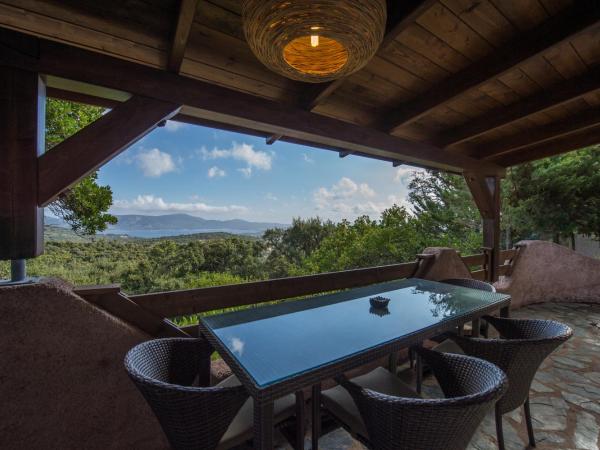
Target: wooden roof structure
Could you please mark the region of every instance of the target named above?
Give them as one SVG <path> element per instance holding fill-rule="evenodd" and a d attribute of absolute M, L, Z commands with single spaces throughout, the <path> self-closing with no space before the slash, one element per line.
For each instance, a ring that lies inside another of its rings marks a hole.
<path fill-rule="evenodd" d="M 281 140 L 338 151 L 340 156 L 357 155 L 464 174 L 484 221 L 484 245 L 498 251 L 500 194 L 499 181 L 506 167 L 600 143 L 600 0 L 389 0 L 386 33 L 377 54 L 362 69 L 345 78 L 320 85 L 293 81 L 274 73 L 258 61 L 245 41 L 239 0 L 0 0 L 0 113 L 4 119 L 0 124 L 5 163 L 0 168 L 0 258 L 32 257 L 42 252 L 39 209 L 164 121 L 170 119 L 262 136 L 268 144 Z M 45 154 L 40 149 L 44 95 L 110 107 L 110 112 Z"/>
<path fill-rule="evenodd" d="M 501 173 L 502 168 L 600 142 L 600 3 L 586 0 L 408 0 L 388 2 L 388 27 L 379 52 L 363 69 L 346 78 L 320 85 L 291 81 L 269 70 L 256 59 L 244 39 L 239 0 L 0 0 L 0 26 L 41 38 L 38 69 L 47 76 L 48 95 L 112 105 L 136 93 L 184 105 L 177 119 L 266 136 L 268 144 L 278 139 L 315 145 L 340 151 L 342 156 L 353 153 L 454 171 L 473 170 Z M 141 71 L 150 80 L 145 84 L 138 81 Z M 197 91 L 197 99 L 186 95 L 183 90 Z M 174 86 L 183 79 L 186 88 Z M 3 52 L 5 61 L 13 55 Z"/>

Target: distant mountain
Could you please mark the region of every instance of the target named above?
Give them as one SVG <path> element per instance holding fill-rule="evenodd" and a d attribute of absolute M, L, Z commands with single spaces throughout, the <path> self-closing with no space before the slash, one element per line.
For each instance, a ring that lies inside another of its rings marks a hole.
<path fill-rule="evenodd" d="M 44 224 L 46 225 L 58 227 L 67 227 L 67 225 L 60 219 L 48 216 L 44 216 Z"/>
<path fill-rule="evenodd" d="M 277 223 L 251 222 L 239 219 L 223 220 L 217 220 L 205 219 L 185 214 L 170 214 L 168 215 L 153 216 L 143 215 L 117 215 L 118 221 L 116 225 L 109 227 L 108 231 L 115 230 L 125 231 L 132 230 L 223 230 L 229 231 L 254 233 L 263 231 L 270 228 L 287 228 L 288 225 Z"/>

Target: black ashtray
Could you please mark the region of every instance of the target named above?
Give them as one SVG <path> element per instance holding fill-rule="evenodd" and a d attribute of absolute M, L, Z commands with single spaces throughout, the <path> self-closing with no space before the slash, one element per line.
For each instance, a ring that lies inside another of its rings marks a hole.
<path fill-rule="evenodd" d="M 381 317 L 385 316 L 390 314 L 390 313 L 387 307 L 375 307 L 371 306 L 369 310 L 370 313 L 378 316 Z"/>
<path fill-rule="evenodd" d="M 375 308 L 386 308 L 390 300 L 391 299 L 381 296 L 377 296 L 369 299 L 371 306 Z"/>

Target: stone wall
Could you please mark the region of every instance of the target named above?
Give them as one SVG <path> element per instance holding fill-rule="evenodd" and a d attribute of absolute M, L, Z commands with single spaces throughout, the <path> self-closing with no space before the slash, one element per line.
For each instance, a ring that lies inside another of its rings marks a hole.
<path fill-rule="evenodd" d="M 512 298 L 512 308 L 516 309 L 528 304 L 550 302 L 587 302 L 600 303 L 600 260 L 585 256 L 566 247 L 545 241 L 524 241 L 519 244 L 521 248 L 512 272 L 509 276 L 502 277 L 495 285 L 498 291 L 509 293 Z M 447 278 L 470 278 L 470 274 L 456 250 L 448 248 L 426 248 L 423 253 L 434 254 L 435 258 L 421 277 L 432 280 L 441 280 Z"/>
<path fill-rule="evenodd" d="M 512 308 L 518 308 L 527 304 L 549 302 L 589 302 L 600 303 L 600 260 L 588 257 L 563 246 L 544 241 L 523 241 L 512 273 L 495 284 L 499 291 L 509 293 L 512 297 Z"/>
<path fill-rule="evenodd" d="M 114 318 L 72 293 L 69 285 L 55 280 L 34 284 L 0 288 L 0 352 L 2 359 L 0 366 L 0 449 L 128 449 L 139 448 L 150 449 L 167 448 L 166 441 L 156 420 L 143 399 L 127 376 L 123 366 L 124 354 L 135 345 L 149 338 L 146 334 Z"/>

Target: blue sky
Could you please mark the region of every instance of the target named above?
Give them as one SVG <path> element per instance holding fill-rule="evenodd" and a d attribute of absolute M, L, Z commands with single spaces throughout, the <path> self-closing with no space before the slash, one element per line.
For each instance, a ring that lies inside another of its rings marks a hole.
<path fill-rule="evenodd" d="M 205 218 L 223 219 L 238 218 L 254 221 L 289 223 L 293 217 L 306 217 L 317 216 L 338 221 L 343 218 L 353 219 L 363 213 L 378 218 L 381 210 L 394 204 L 405 204 L 408 180 L 415 169 L 404 166 L 393 168 L 391 163 L 351 156 L 341 159 L 336 152 L 279 142 L 269 146 L 261 138 L 175 122 L 167 122 L 166 126 L 155 130 L 103 167 L 99 173 L 99 183 L 112 186 L 114 203 L 111 212 L 118 214 L 154 214 L 186 213 Z"/>

